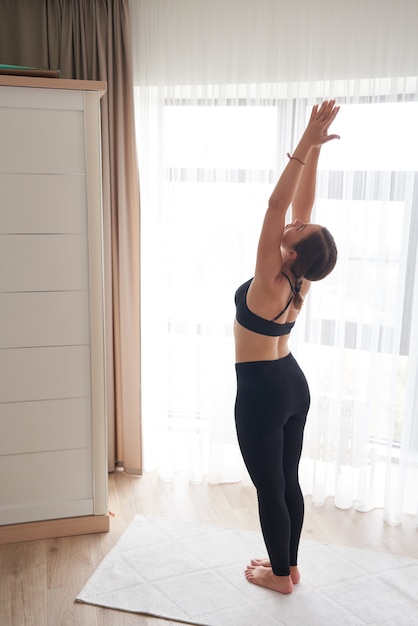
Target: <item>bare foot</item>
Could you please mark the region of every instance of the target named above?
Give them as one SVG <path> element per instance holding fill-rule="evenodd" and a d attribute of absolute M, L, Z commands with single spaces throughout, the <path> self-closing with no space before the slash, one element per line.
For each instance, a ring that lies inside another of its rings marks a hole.
<path fill-rule="evenodd" d="M 300 580 L 300 573 L 297 566 L 290 566 L 290 576 L 292 580 L 293 584 L 298 584 Z M 251 561 L 251 565 L 256 566 L 262 566 L 267 568 L 271 568 L 271 564 L 269 560 L 267 559 L 252 559 Z"/>
<path fill-rule="evenodd" d="M 293 589 L 293 584 L 290 576 L 277 576 L 273 574 L 271 568 L 263 566 L 258 566 L 248 565 L 245 574 L 246 579 L 250 582 L 284 594 L 290 594 Z"/>
<path fill-rule="evenodd" d="M 290 566 L 290 576 L 292 580 L 293 584 L 298 584 L 300 580 L 300 573 L 297 566 Z"/>
<path fill-rule="evenodd" d="M 257 566 L 271 567 L 271 564 L 269 560 L 267 559 L 252 559 L 251 562 L 252 565 Z"/>

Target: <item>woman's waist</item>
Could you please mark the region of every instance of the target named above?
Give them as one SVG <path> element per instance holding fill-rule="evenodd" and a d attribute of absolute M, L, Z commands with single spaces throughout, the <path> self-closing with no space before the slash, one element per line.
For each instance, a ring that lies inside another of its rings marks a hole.
<path fill-rule="evenodd" d="M 274 360 L 286 357 L 290 352 L 288 336 L 283 336 L 279 338 L 265 337 L 245 337 L 240 333 L 236 333 L 235 340 L 235 358 L 236 362 L 258 361 L 265 361 Z"/>
<path fill-rule="evenodd" d="M 244 344 L 240 345 L 238 341 L 235 346 L 235 359 L 236 363 L 244 363 L 250 361 L 273 361 L 285 358 L 291 352 L 287 341 L 277 341 L 273 344 L 260 346 L 248 345 Z"/>

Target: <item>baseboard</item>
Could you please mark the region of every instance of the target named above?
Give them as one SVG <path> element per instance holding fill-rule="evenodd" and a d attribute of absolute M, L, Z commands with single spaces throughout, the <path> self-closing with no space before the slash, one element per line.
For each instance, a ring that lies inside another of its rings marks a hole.
<path fill-rule="evenodd" d="M 23 523 L 0 526 L 0 545 L 14 543 L 69 536 L 109 532 L 109 515 L 94 515 L 88 516 L 41 521 L 37 522 Z"/>

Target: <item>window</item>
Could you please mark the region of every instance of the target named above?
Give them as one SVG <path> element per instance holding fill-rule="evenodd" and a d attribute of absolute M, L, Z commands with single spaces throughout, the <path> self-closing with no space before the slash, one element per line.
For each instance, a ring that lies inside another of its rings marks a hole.
<path fill-rule="evenodd" d="M 236 98 L 202 89 L 138 88 L 138 103 L 147 113 L 138 131 L 143 217 L 143 270 L 144 370 L 155 358 L 156 340 L 167 359 L 164 369 L 168 391 L 161 408 L 171 432 L 180 431 L 188 444 L 197 433 L 208 438 L 215 419 L 230 420 L 234 395 L 232 322 L 234 317 L 233 295 L 236 287 L 253 274 L 257 242 L 268 198 L 279 174 L 307 121 L 312 102 L 273 96 L 256 99 L 239 88 Z M 381 96 L 377 99 L 346 100 L 334 129 L 343 138 L 321 151 L 314 221 L 326 224 L 337 240 L 339 259 L 336 270 L 310 293 L 292 337 L 292 347 L 303 362 L 314 391 L 311 413 L 317 416 L 306 436 L 306 454 L 325 459 L 330 455 L 344 463 L 363 463 L 367 442 L 400 443 L 406 408 L 411 330 L 413 323 L 415 268 L 417 261 L 418 212 L 412 210 L 418 196 L 417 178 L 418 102 L 405 96 L 400 102 Z M 328 432 L 331 448 L 324 442 Z"/>

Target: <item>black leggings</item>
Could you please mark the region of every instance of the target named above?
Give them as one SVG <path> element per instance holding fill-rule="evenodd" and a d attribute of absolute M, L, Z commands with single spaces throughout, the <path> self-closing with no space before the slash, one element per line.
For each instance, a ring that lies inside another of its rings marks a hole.
<path fill-rule="evenodd" d="M 257 490 L 261 528 L 274 575 L 289 576 L 291 566 L 297 565 L 297 555 L 304 514 L 304 502 L 298 479 L 298 469 L 302 448 L 304 426 L 310 402 L 309 388 L 305 377 L 294 357 L 290 354 L 284 358 L 272 361 L 236 363 L 237 393 L 235 407 L 235 417 L 238 439 L 242 455 L 250 476 Z"/>

